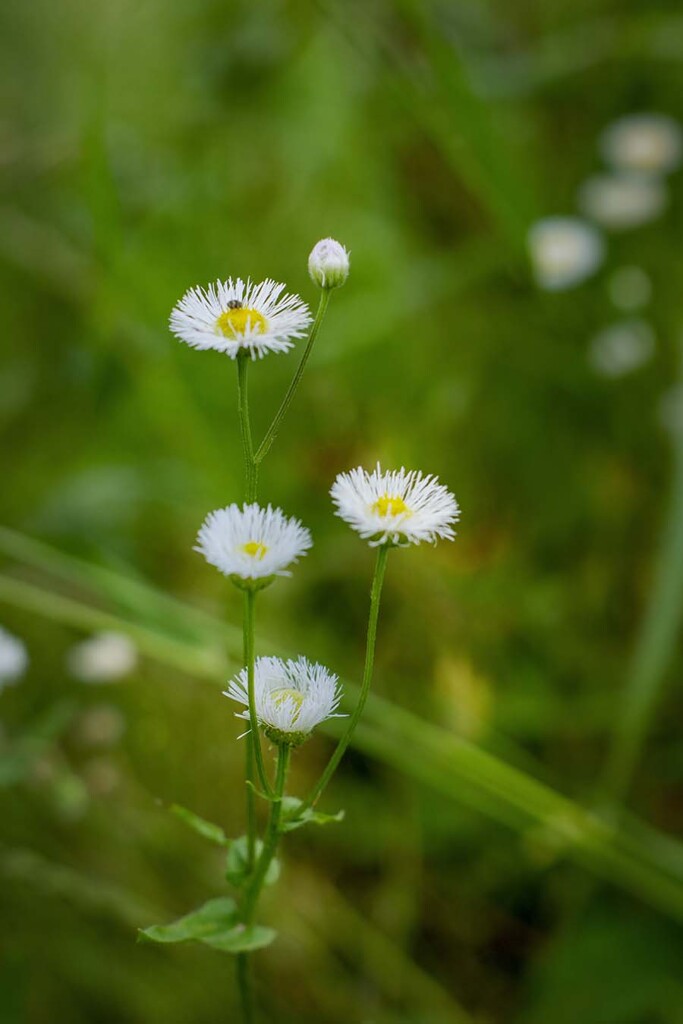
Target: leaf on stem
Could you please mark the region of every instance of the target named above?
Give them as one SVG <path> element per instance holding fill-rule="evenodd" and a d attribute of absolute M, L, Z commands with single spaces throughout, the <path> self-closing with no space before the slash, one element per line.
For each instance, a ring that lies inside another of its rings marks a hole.
<path fill-rule="evenodd" d="M 219 935 L 235 927 L 237 908 L 234 899 L 223 897 L 210 900 L 202 906 L 168 925 L 155 925 L 140 931 L 139 936 L 141 941 L 147 940 L 159 943 L 173 943 L 193 940 L 202 941 L 210 937 Z"/>
<path fill-rule="evenodd" d="M 239 889 L 250 876 L 251 872 L 248 867 L 248 838 L 244 835 L 230 843 L 226 864 L 226 880 Z M 278 860 L 274 858 L 269 866 L 263 882 L 267 885 L 273 885 L 277 880 L 280 873 L 280 865 Z M 256 859 L 260 856 L 263 846 L 262 840 L 257 840 L 255 847 Z"/>
<path fill-rule="evenodd" d="M 309 823 L 323 825 L 343 820 L 346 811 L 341 810 L 335 814 L 329 814 L 317 811 L 310 807 L 304 806 L 303 801 L 294 797 L 284 797 L 282 804 L 282 815 L 280 825 L 280 831 L 284 833 L 292 831 Z"/>
<path fill-rule="evenodd" d="M 270 945 L 277 933 L 272 929 L 256 925 L 246 925 L 238 920 L 238 911 L 235 901 L 229 898 L 217 898 L 209 901 L 201 907 L 167 926 L 152 926 L 139 932 L 139 940 L 160 943 L 174 943 L 188 941 L 198 941 L 217 950 L 233 954 L 252 951 Z"/>
<path fill-rule="evenodd" d="M 275 939 L 277 933 L 274 929 L 263 926 L 238 924 L 227 932 L 204 939 L 204 943 L 220 951 L 235 954 L 252 951 L 266 947 Z"/>
<path fill-rule="evenodd" d="M 230 841 L 221 827 L 202 818 L 186 808 L 180 805 L 175 804 L 170 807 L 171 812 L 193 830 L 203 837 L 216 844 L 223 847 L 229 847 Z"/>

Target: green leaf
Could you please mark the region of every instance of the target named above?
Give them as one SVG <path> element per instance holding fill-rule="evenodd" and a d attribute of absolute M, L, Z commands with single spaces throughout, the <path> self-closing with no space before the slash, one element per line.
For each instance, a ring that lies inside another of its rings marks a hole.
<path fill-rule="evenodd" d="M 258 925 L 246 926 L 242 924 L 238 924 L 228 931 L 220 934 L 208 937 L 202 940 L 206 944 L 217 950 L 233 954 L 252 951 L 268 946 L 275 939 L 277 932 L 273 929 Z"/>
<path fill-rule="evenodd" d="M 229 847 L 230 841 L 221 827 L 202 818 L 186 808 L 180 805 L 175 804 L 170 807 L 171 812 L 175 815 L 189 827 L 203 837 L 223 847 Z"/>
<path fill-rule="evenodd" d="M 292 831 L 309 823 L 323 825 L 343 820 L 345 813 L 342 809 L 334 815 L 316 811 L 309 807 L 303 807 L 303 803 L 300 799 L 293 797 L 283 797 L 280 831 L 284 833 Z"/>
<path fill-rule="evenodd" d="M 237 888 L 242 886 L 251 873 L 248 869 L 247 852 L 247 837 L 243 835 L 231 842 L 226 863 L 226 880 Z M 265 884 L 272 885 L 277 881 L 280 873 L 280 863 L 275 857 L 270 864 L 264 880 Z M 255 846 L 256 859 L 258 858 L 263 848 L 262 840 L 257 840 Z"/>
<path fill-rule="evenodd" d="M 201 907 L 168 925 L 155 925 L 139 931 L 140 939 L 160 943 L 173 943 L 194 940 L 202 941 L 226 933 L 235 928 L 237 908 L 234 900 L 227 897 L 211 899 Z"/>

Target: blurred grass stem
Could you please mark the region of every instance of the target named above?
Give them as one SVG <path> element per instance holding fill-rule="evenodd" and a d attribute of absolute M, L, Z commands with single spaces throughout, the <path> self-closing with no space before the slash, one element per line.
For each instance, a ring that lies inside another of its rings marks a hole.
<path fill-rule="evenodd" d="M 615 813 L 617 807 L 627 796 L 661 689 L 676 648 L 683 611 L 683 431 L 673 430 L 673 476 L 670 499 L 658 551 L 653 585 L 639 635 L 604 774 L 599 799 L 607 813 Z M 683 342 L 679 356 L 678 387 L 683 386 Z"/>
<path fill-rule="evenodd" d="M 318 307 L 306 346 L 296 371 L 281 404 L 254 457 L 255 466 L 258 467 L 274 442 L 284 418 L 295 395 L 326 312 L 331 294 L 329 290 L 322 289 Z"/>
<path fill-rule="evenodd" d="M 374 575 L 371 590 L 370 607 L 367 632 L 365 662 L 360 694 L 355 709 L 341 738 L 324 771 L 304 804 L 304 808 L 313 806 L 322 794 L 339 764 L 351 740 L 366 703 L 373 674 L 377 628 L 381 595 L 390 545 L 384 544 L 378 548 Z"/>

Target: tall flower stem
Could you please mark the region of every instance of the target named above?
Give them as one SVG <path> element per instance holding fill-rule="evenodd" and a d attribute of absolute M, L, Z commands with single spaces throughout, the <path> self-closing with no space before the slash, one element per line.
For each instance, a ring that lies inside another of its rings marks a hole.
<path fill-rule="evenodd" d="M 258 464 L 255 460 L 250 419 L 248 399 L 248 366 L 251 358 L 246 351 L 242 351 L 237 355 L 238 407 L 245 468 L 246 488 L 245 498 L 248 503 L 256 500 L 258 477 Z"/>
<path fill-rule="evenodd" d="M 255 501 L 257 482 L 257 471 L 254 464 L 253 447 L 248 400 L 248 374 L 249 354 L 241 351 L 237 358 L 238 409 L 245 469 L 245 498 L 247 502 Z M 251 706 L 252 701 L 250 697 L 250 730 L 246 736 L 245 757 L 247 851 L 247 861 L 249 869 L 253 868 L 255 861 L 256 837 L 256 816 L 254 782 L 255 744 L 260 743 Z M 245 592 L 245 613 L 243 619 L 243 659 L 248 675 L 250 692 L 253 692 L 254 634 L 254 593 Z M 241 978 L 240 984 L 245 983 L 245 979 Z"/>
<path fill-rule="evenodd" d="M 290 755 L 290 747 L 287 743 L 278 745 L 278 756 L 275 785 L 271 801 L 271 809 L 261 852 L 253 874 L 247 885 L 242 908 L 242 919 L 245 925 L 253 924 L 259 899 L 269 868 L 277 850 L 282 803 Z"/>
<path fill-rule="evenodd" d="M 318 333 L 323 321 L 329 302 L 331 292 L 324 288 L 321 293 L 318 307 L 306 346 L 297 369 L 279 408 L 258 449 L 253 458 L 256 470 L 268 452 L 273 443 L 296 392 Z"/>
<path fill-rule="evenodd" d="M 255 1024 L 256 1018 L 252 984 L 250 974 L 250 959 L 248 953 L 239 953 L 236 958 L 236 966 L 237 980 L 240 1002 L 244 1024 Z"/>
<path fill-rule="evenodd" d="M 346 729 L 320 778 L 304 803 L 304 808 L 313 806 L 320 797 L 338 766 L 350 742 L 362 714 L 370 688 L 373 673 L 377 628 L 380 602 L 386 567 L 389 545 L 379 546 L 371 590 L 370 605 L 367 633 L 365 662 L 360 695 L 355 709 L 350 718 Z"/>
<path fill-rule="evenodd" d="M 255 756 L 255 760 L 259 782 L 267 796 L 271 796 L 271 789 L 265 769 L 258 727 L 258 721 L 255 700 L 255 690 L 254 677 L 255 673 L 254 632 L 256 591 L 249 589 L 245 589 L 244 596 L 243 629 L 244 633 L 244 655 L 247 672 L 247 684 L 251 747 Z M 249 778 L 252 783 L 254 778 Z M 252 856 L 249 861 L 254 861 Z"/>

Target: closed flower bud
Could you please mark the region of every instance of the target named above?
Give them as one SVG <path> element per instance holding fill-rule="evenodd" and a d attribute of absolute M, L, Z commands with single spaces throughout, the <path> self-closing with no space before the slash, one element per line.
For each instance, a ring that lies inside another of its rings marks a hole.
<path fill-rule="evenodd" d="M 340 243 L 330 237 L 318 242 L 311 251 L 308 262 L 309 273 L 315 284 L 322 289 L 329 290 L 342 286 L 348 277 L 350 264 L 348 251 Z"/>

